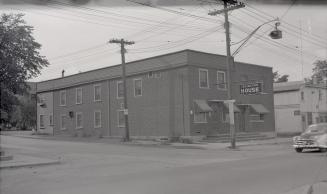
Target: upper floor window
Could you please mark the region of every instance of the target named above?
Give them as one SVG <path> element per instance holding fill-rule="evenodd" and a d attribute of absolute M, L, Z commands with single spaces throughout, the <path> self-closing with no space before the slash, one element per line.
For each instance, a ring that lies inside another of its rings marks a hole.
<path fill-rule="evenodd" d="M 217 71 L 217 88 L 220 89 L 225 90 L 227 88 L 226 83 L 226 78 L 225 74 L 226 76 L 225 72 L 221 71 Z"/>
<path fill-rule="evenodd" d="M 318 100 L 321 101 L 322 99 L 322 91 L 320 89 L 318 92 Z"/>
<path fill-rule="evenodd" d="M 206 69 L 199 69 L 199 87 L 202 88 L 209 88 L 209 83 L 208 74 L 208 70 Z"/>
<path fill-rule="evenodd" d="M 301 91 L 301 100 L 304 100 L 304 93 L 305 92 Z"/>
<path fill-rule="evenodd" d="M 160 78 L 161 76 L 161 72 L 155 72 L 154 75 L 155 78 Z"/>
<path fill-rule="evenodd" d="M 64 90 L 62 91 L 60 91 L 60 106 L 66 106 L 66 91 Z"/>
<path fill-rule="evenodd" d="M 120 99 L 118 98 L 123 98 L 124 96 L 124 91 L 123 82 L 121 81 L 117 81 L 117 98 Z"/>
<path fill-rule="evenodd" d="M 153 72 L 151 71 L 149 72 L 148 73 L 148 78 L 153 78 Z"/>
<path fill-rule="evenodd" d="M 101 111 L 95 111 L 94 114 L 94 128 L 100 128 L 101 126 Z"/>
<path fill-rule="evenodd" d="M 94 85 L 94 101 L 101 101 L 101 85 Z"/>
<path fill-rule="evenodd" d="M 76 104 L 82 104 L 82 88 L 76 88 Z"/>
<path fill-rule="evenodd" d="M 140 96 L 142 96 L 142 79 L 134 79 L 134 95 L 135 97 Z"/>

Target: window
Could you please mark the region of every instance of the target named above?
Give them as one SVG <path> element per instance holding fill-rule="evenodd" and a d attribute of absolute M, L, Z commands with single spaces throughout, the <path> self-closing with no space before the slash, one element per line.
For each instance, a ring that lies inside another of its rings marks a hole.
<path fill-rule="evenodd" d="M 125 127 L 125 121 L 124 110 L 118 110 L 117 113 L 117 119 L 118 127 Z"/>
<path fill-rule="evenodd" d="M 37 98 L 37 102 L 41 104 L 43 104 L 45 101 L 44 96 L 38 96 Z"/>
<path fill-rule="evenodd" d="M 318 95 L 318 100 L 321 101 L 322 99 L 322 91 L 320 89 Z"/>
<path fill-rule="evenodd" d="M 45 128 L 44 121 L 44 115 L 40 115 L 39 117 L 40 121 L 39 120 L 40 128 Z"/>
<path fill-rule="evenodd" d="M 295 110 L 293 114 L 295 115 L 293 116 L 299 116 L 300 114 L 300 110 Z"/>
<path fill-rule="evenodd" d="M 134 79 L 134 95 L 135 97 L 140 96 L 142 96 L 142 79 Z"/>
<path fill-rule="evenodd" d="M 83 127 L 83 116 L 81 112 L 77 112 L 76 115 L 76 128 L 78 129 Z"/>
<path fill-rule="evenodd" d="M 64 90 L 62 91 L 60 91 L 60 106 L 66 106 L 66 91 Z"/>
<path fill-rule="evenodd" d="M 225 72 L 221 71 L 217 71 L 217 88 L 219 89 L 226 90 L 227 86 L 226 85 L 226 81 Z"/>
<path fill-rule="evenodd" d="M 94 85 L 94 101 L 101 101 L 101 85 Z"/>
<path fill-rule="evenodd" d="M 229 117 L 229 113 L 228 113 L 224 111 L 222 113 L 222 122 L 227 123 L 229 123 L 229 119 L 230 121 Z"/>
<path fill-rule="evenodd" d="M 60 126 L 61 130 L 65 130 L 66 128 L 66 115 L 61 115 L 60 120 Z"/>
<path fill-rule="evenodd" d="M 209 113 L 203 112 L 195 112 L 194 115 L 194 123 L 207 123 L 207 114 Z"/>
<path fill-rule="evenodd" d="M 301 100 L 304 100 L 304 93 L 305 92 L 301 91 Z"/>
<path fill-rule="evenodd" d="M 160 78 L 161 76 L 161 72 L 155 72 L 154 75 L 155 78 Z"/>
<path fill-rule="evenodd" d="M 96 128 L 100 128 L 101 126 L 101 111 L 95 111 L 94 114 L 94 127 Z"/>
<path fill-rule="evenodd" d="M 149 72 L 148 73 L 148 78 L 153 78 L 153 72 L 151 71 Z"/>
<path fill-rule="evenodd" d="M 202 88 L 209 88 L 208 72 L 208 70 L 204 69 L 199 69 L 199 87 Z"/>
<path fill-rule="evenodd" d="M 52 126 L 53 126 L 53 115 L 49 115 L 49 125 Z"/>
<path fill-rule="evenodd" d="M 302 115 L 302 122 L 305 122 L 306 120 L 305 115 Z"/>
<path fill-rule="evenodd" d="M 117 81 L 117 99 L 122 98 L 124 97 L 124 93 L 123 82 L 121 81 Z"/>
<path fill-rule="evenodd" d="M 76 104 L 82 104 L 82 88 L 76 88 Z"/>
<path fill-rule="evenodd" d="M 250 122 L 263 122 L 264 120 L 264 114 L 254 114 L 250 115 Z"/>
<path fill-rule="evenodd" d="M 306 124 L 311 125 L 313 123 L 312 112 L 307 112 L 307 121 L 308 123 Z"/>

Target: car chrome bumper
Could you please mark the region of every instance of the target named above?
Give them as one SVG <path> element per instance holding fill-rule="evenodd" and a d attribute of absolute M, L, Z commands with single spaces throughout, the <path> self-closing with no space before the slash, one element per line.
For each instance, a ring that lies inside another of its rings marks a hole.
<path fill-rule="evenodd" d="M 294 148 L 327 148 L 327 145 L 293 145 Z"/>

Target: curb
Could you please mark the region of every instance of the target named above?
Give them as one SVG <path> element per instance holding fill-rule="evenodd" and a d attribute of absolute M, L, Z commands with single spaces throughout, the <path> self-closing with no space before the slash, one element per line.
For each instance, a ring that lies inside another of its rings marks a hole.
<path fill-rule="evenodd" d="M 28 167 L 43 166 L 56 164 L 60 164 L 62 162 L 58 160 L 57 161 L 47 162 L 38 163 L 24 164 L 17 164 L 19 165 L 12 164 L 1 166 L 0 165 L 0 169 L 12 169 L 19 168 Z"/>

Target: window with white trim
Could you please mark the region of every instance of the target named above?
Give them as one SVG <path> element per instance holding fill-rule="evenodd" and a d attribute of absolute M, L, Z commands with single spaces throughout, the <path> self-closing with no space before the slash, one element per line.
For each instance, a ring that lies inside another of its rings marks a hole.
<path fill-rule="evenodd" d="M 61 115 L 60 118 L 60 126 L 61 130 L 65 130 L 66 128 L 66 115 Z"/>
<path fill-rule="evenodd" d="M 140 96 L 142 96 L 142 79 L 134 79 L 134 95 L 135 97 Z"/>
<path fill-rule="evenodd" d="M 217 71 L 217 88 L 221 90 L 225 90 L 227 89 L 226 80 L 226 75 L 224 71 Z"/>
<path fill-rule="evenodd" d="M 52 126 L 53 126 L 53 115 L 51 113 L 49 116 L 49 125 Z"/>
<path fill-rule="evenodd" d="M 207 123 L 207 117 L 208 113 L 206 112 L 195 112 L 194 115 L 194 123 Z"/>
<path fill-rule="evenodd" d="M 206 69 L 199 69 L 199 88 L 209 88 L 209 83 L 208 74 L 208 70 Z"/>
<path fill-rule="evenodd" d="M 148 73 L 148 78 L 153 78 L 153 72 L 151 71 L 149 72 Z"/>
<path fill-rule="evenodd" d="M 66 106 L 66 92 L 67 91 L 64 90 L 60 91 L 60 106 Z"/>
<path fill-rule="evenodd" d="M 83 128 L 83 117 L 82 112 L 76 112 L 76 129 Z"/>
<path fill-rule="evenodd" d="M 161 72 L 155 72 L 154 75 L 155 78 L 160 78 L 161 76 Z"/>
<path fill-rule="evenodd" d="M 94 85 L 94 101 L 101 101 L 101 86 L 99 83 L 98 85 Z"/>
<path fill-rule="evenodd" d="M 82 88 L 76 88 L 76 104 L 82 104 Z"/>
<path fill-rule="evenodd" d="M 43 115 L 39 115 L 39 122 L 40 128 L 45 128 L 44 119 L 45 116 Z"/>
<path fill-rule="evenodd" d="M 264 122 L 264 114 L 253 114 L 249 115 L 250 117 L 250 122 Z"/>
<path fill-rule="evenodd" d="M 124 96 L 124 91 L 123 82 L 121 81 L 117 81 L 117 99 L 123 98 Z"/>
<path fill-rule="evenodd" d="M 94 128 L 100 128 L 101 126 L 101 111 L 94 111 Z"/>
<path fill-rule="evenodd" d="M 125 123 L 124 110 L 117 110 L 117 119 L 118 127 L 125 127 Z"/>
<path fill-rule="evenodd" d="M 222 122 L 227 123 L 229 123 L 229 119 L 230 121 L 229 117 L 229 113 L 224 111 L 222 111 Z"/>

